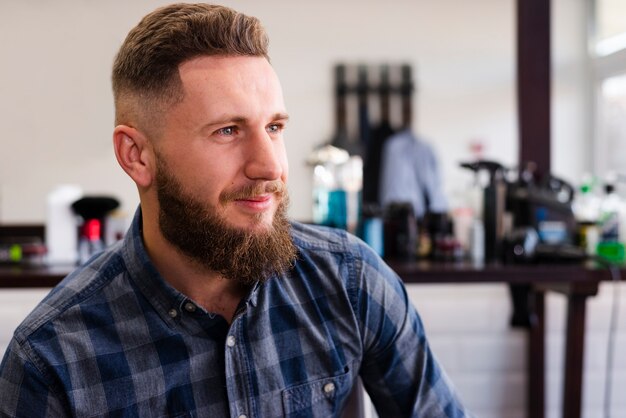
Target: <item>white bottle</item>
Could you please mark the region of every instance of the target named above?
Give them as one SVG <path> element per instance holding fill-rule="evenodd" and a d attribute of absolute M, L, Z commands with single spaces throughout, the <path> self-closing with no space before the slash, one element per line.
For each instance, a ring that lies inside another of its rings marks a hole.
<path fill-rule="evenodd" d="M 580 222 L 597 222 L 600 214 L 600 208 L 601 200 L 593 191 L 592 185 L 588 182 L 584 182 L 575 196 L 572 207 L 576 220 Z"/>
<path fill-rule="evenodd" d="M 72 210 L 71 205 L 83 195 L 82 191 L 80 187 L 73 185 L 60 185 L 54 189 L 48 196 L 47 201 L 47 211 L 46 218 L 45 239 L 47 250 L 47 263 L 52 264 L 75 264 L 78 259 L 78 237 L 76 216 Z"/>
<path fill-rule="evenodd" d="M 471 261 L 475 264 L 480 265 L 484 263 L 485 257 L 485 234 L 483 221 L 479 218 L 475 218 L 472 224 L 470 234 L 470 247 Z"/>

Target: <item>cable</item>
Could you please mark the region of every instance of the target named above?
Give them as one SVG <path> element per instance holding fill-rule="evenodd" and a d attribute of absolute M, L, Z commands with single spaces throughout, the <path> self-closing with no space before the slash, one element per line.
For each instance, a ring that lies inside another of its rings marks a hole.
<path fill-rule="evenodd" d="M 605 389 L 603 410 L 604 409 L 604 418 L 610 418 L 611 414 L 612 380 L 612 374 L 615 346 L 615 336 L 617 329 L 617 324 L 620 307 L 620 287 L 621 278 L 619 266 L 613 262 L 597 256 L 592 258 L 606 267 L 610 273 L 613 284 L 613 298 L 609 326 L 609 330 L 607 344 L 607 358 L 605 374 Z"/>
<path fill-rule="evenodd" d="M 617 324 L 619 311 L 620 295 L 620 282 L 621 280 L 619 268 L 612 264 L 609 268 L 613 283 L 613 303 L 612 305 L 607 346 L 607 358 L 605 380 L 605 397 L 604 412 L 606 418 L 610 418 L 611 406 L 612 384 L 612 374 L 615 346 L 615 336 L 617 328 Z"/>

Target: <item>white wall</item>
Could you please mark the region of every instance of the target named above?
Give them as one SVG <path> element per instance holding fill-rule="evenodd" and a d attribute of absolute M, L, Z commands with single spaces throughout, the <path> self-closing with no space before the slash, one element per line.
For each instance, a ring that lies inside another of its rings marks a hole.
<path fill-rule="evenodd" d="M 486 156 L 511 165 L 517 162 L 517 138 L 515 96 L 515 0 L 458 0 L 336 1 L 324 0 L 311 2 L 227 0 L 227 4 L 262 19 L 270 35 L 272 61 L 282 81 L 292 121 L 287 131 L 287 146 L 290 162 L 291 216 L 300 219 L 311 219 L 310 172 L 303 162 L 314 146 L 329 139 L 333 132 L 332 67 L 336 62 L 407 62 L 414 65 L 419 90 L 415 100 L 417 130 L 433 143 L 443 165 L 446 188 L 452 199 L 467 184 L 470 175 L 458 168 L 458 161 L 469 158 L 468 141 L 479 138 L 486 144 Z M 145 13 L 166 2 L 153 0 L 95 2 L 83 0 L 59 0 L 55 2 L 4 0 L 0 3 L 0 157 L 0 222 L 42 222 L 45 218 L 45 195 L 58 183 L 78 184 L 88 193 L 108 193 L 120 197 L 127 212 L 132 213 L 137 203 L 135 187 L 116 164 L 110 142 L 114 118 L 109 78 L 112 59 L 128 31 Z M 586 149 L 588 143 L 585 86 L 584 0 L 554 0 L 554 74 L 553 163 L 556 173 L 575 181 L 592 159 Z"/>
<path fill-rule="evenodd" d="M 411 285 L 408 292 L 422 316 L 434 351 L 445 367 L 467 404 L 479 418 L 525 418 L 526 382 L 526 353 L 527 335 L 524 330 L 509 328 L 511 309 L 508 287 L 504 285 Z M 611 371 L 612 387 L 611 417 L 626 417 L 626 398 L 620 395 L 626 382 L 626 360 L 623 355 L 626 348 L 626 284 L 616 287 L 611 283 L 602 283 L 597 296 L 588 299 L 584 361 L 582 413 L 583 418 L 598 418 L 606 416 L 603 412 L 610 317 L 616 288 L 618 300 L 617 308 L 618 316 L 613 367 Z M 547 293 L 546 302 L 546 418 L 562 417 L 562 391 L 566 313 L 566 298 L 561 294 Z"/>

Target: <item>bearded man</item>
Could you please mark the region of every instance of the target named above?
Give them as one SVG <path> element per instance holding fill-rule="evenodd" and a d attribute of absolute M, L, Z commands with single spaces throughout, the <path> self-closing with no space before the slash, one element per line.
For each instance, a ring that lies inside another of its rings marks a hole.
<path fill-rule="evenodd" d="M 225 7 L 200 4 L 176 4 L 152 11 L 129 33 L 116 58 L 112 77 L 116 114 L 113 142 L 118 163 L 137 185 L 141 204 L 124 240 L 91 259 L 57 286 L 18 328 L 0 367 L 0 415 L 28 417 L 95 416 L 189 417 L 339 417 L 359 376 L 381 417 L 463 417 L 468 415 L 429 348 L 420 319 L 397 276 L 365 245 L 345 232 L 291 222 L 287 218 L 287 161 L 283 136 L 288 119 L 280 84 L 268 58 L 268 39 L 258 20 Z"/>

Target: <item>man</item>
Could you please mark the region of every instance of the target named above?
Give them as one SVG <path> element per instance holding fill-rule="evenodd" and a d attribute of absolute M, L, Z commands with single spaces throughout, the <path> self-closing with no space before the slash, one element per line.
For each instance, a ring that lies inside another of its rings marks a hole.
<path fill-rule="evenodd" d="M 112 137 L 118 162 L 137 185 L 141 203 L 125 240 L 95 257 L 57 286 L 18 328 L 0 367 L 0 414 L 27 417 L 64 416 L 338 417 L 359 375 L 382 417 L 461 417 L 467 415 L 428 346 L 423 327 L 397 276 L 365 245 L 343 232 L 287 222 L 287 163 L 282 134 L 288 119 L 277 77 L 268 61 L 266 34 L 256 19 L 219 6 L 176 4 L 149 13 L 128 35 L 112 68 L 117 123 Z"/>

